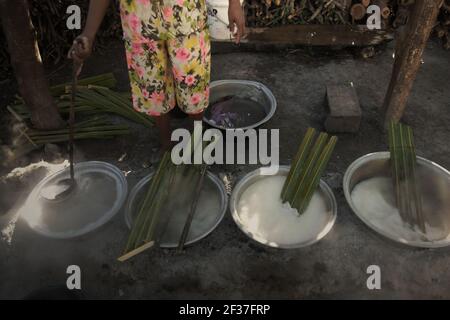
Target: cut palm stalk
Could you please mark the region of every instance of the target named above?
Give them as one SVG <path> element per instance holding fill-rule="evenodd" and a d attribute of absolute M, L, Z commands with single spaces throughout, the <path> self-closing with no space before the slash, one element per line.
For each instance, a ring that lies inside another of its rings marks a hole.
<path fill-rule="evenodd" d="M 164 180 L 161 185 L 161 190 L 158 190 L 158 197 L 154 203 L 151 208 L 151 212 L 150 214 L 152 218 L 150 223 L 147 229 L 144 242 L 156 241 L 155 234 L 157 226 L 161 227 L 160 222 L 161 224 L 161 210 L 168 197 L 172 181 L 175 171 L 175 167 L 170 162 L 169 165 L 168 172 Z"/>
<path fill-rule="evenodd" d="M 85 89 L 80 91 L 77 97 L 81 101 L 86 104 L 92 105 L 96 108 L 105 112 L 110 112 L 115 113 L 126 118 L 135 122 L 140 123 L 148 127 L 153 126 L 153 120 L 148 116 L 138 112 L 134 110 L 132 106 L 131 101 L 125 102 L 119 99 L 120 95 L 106 88 L 97 88 L 93 89 Z"/>
<path fill-rule="evenodd" d="M 117 114 L 126 117 L 132 117 L 134 114 L 131 113 L 132 109 L 129 105 L 120 105 L 116 104 L 112 98 L 113 95 L 108 96 L 104 96 L 100 94 L 93 90 L 87 89 L 81 89 L 77 95 L 77 99 L 80 103 L 91 106 L 99 110 L 106 112 L 116 113 Z M 110 91 L 111 93 L 114 91 Z M 135 119 L 132 120 L 135 121 Z"/>
<path fill-rule="evenodd" d="M 129 127 L 126 125 L 103 125 L 95 124 L 94 122 L 94 125 L 90 124 L 89 126 L 77 127 L 75 132 L 101 132 L 115 130 L 127 130 Z M 66 129 L 58 129 L 60 130 L 42 131 L 31 130 L 27 133 L 32 137 L 37 137 L 48 136 L 50 137 L 54 135 L 66 134 L 70 130 Z"/>
<path fill-rule="evenodd" d="M 27 131 L 20 128 L 18 129 L 21 134 L 19 137 L 20 139 L 20 136 L 24 136 L 33 146 L 34 147 L 38 147 L 37 145 L 26 132 Z"/>
<path fill-rule="evenodd" d="M 320 178 L 328 163 L 335 146 L 337 142 L 337 136 L 332 136 L 325 147 L 319 159 L 315 164 L 315 166 L 311 173 L 308 181 L 304 190 L 300 196 L 299 200 L 299 204 L 296 208 L 300 214 L 305 212 L 310 202 L 312 197 L 320 182 Z"/>
<path fill-rule="evenodd" d="M 204 178 L 207 172 L 208 164 L 212 162 L 211 155 L 202 160 L 205 162 L 200 167 L 200 171 L 196 165 L 186 165 L 187 177 L 188 181 L 193 181 L 197 180 L 197 185 L 193 196 L 193 200 L 181 235 L 178 248 L 178 252 L 182 251 L 185 245 L 191 227 L 192 221 L 195 215 L 196 210 L 203 186 Z M 216 134 L 212 137 L 211 142 L 203 142 L 201 138 L 202 133 L 201 130 L 201 126 L 199 126 L 196 131 L 194 127 L 193 148 L 188 150 L 191 150 L 195 154 L 195 150 L 201 147 L 205 148 L 207 146 L 213 148 L 215 147 L 219 140 L 219 136 Z"/>
<path fill-rule="evenodd" d="M 296 208 L 299 214 L 304 213 L 308 206 L 316 189 L 320 182 L 320 178 L 328 163 L 337 141 L 337 137 L 334 136 L 328 141 L 328 134 L 321 132 L 314 143 L 315 130 L 310 127 L 307 131 L 292 164 L 281 193 L 281 198 L 283 202 L 288 201 L 292 208 Z"/>
<path fill-rule="evenodd" d="M 417 225 L 424 233 L 426 232 L 421 209 L 422 205 L 421 204 L 420 194 L 418 190 L 418 185 L 416 184 L 415 169 L 416 157 L 414 149 L 413 138 L 412 131 L 410 127 L 402 125 L 402 138 L 405 143 L 405 148 L 406 175 L 406 182 L 408 198 L 408 206 L 407 208 L 410 215 L 411 226 Z"/>
<path fill-rule="evenodd" d="M 165 174 L 163 174 L 161 180 L 158 184 L 158 189 L 150 197 L 151 200 L 148 200 L 148 205 L 145 209 L 145 218 L 140 228 L 133 246 L 136 247 L 140 246 L 142 243 L 146 243 L 152 241 L 151 236 L 152 227 L 153 223 L 157 220 L 162 203 L 163 200 L 161 196 L 163 194 Z M 147 235 L 151 239 L 147 240 Z"/>
<path fill-rule="evenodd" d="M 400 216 L 404 222 L 410 225 L 411 227 L 418 226 L 422 232 L 426 233 L 425 223 L 422 212 L 422 201 L 416 175 L 416 165 L 417 159 L 414 144 L 412 131 L 410 127 L 399 123 L 391 122 L 389 128 L 389 146 L 391 158 L 391 167 L 393 182 L 395 190 L 397 207 L 399 211 Z"/>
<path fill-rule="evenodd" d="M 184 226 L 177 251 L 182 252 L 186 242 L 190 229 L 196 210 L 203 186 L 204 179 L 207 169 L 207 165 L 202 165 L 201 168 L 200 176 L 199 176 L 195 190 L 193 202 L 192 202 L 188 216 Z"/>
<path fill-rule="evenodd" d="M 399 183 L 397 184 L 399 199 L 398 197 L 397 202 L 400 214 L 403 220 L 404 221 L 412 226 L 414 224 L 411 220 L 411 213 L 408 209 L 409 200 L 408 202 L 409 193 L 407 186 L 407 169 L 405 161 L 405 147 L 403 137 L 402 138 L 403 132 L 402 125 L 399 123 L 394 124 L 395 146 L 394 154 L 397 159 L 396 161 L 398 164 L 398 169 L 397 174 L 398 176 L 395 180 Z"/>
<path fill-rule="evenodd" d="M 8 105 L 7 109 L 18 121 L 23 122 L 23 116 L 19 115 L 15 110 L 13 107 L 9 106 Z"/>
<path fill-rule="evenodd" d="M 70 106 L 70 101 L 63 100 L 59 100 L 57 103 L 59 108 L 60 108 L 60 110 L 64 109 L 68 109 Z M 75 104 L 75 106 L 81 106 L 83 105 L 81 101 L 76 101 Z"/>
<path fill-rule="evenodd" d="M 65 87 L 65 91 L 64 93 L 66 94 L 70 94 L 71 92 L 71 87 L 70 85 Z M 88 86 L 78 86 L 78 89 L 87 89 L 90 87 Z"/>
<path fill-rule="evenodd" d="M 158 189 L 159 182 L 160 182 L 164 171 L 166 166 L 169 159 L 169 154 L 167 151 L 163 156 L 163 157 L 159 164 L 157 169 L 151 181 L 150 186 L 146 194 L 143 202 L 140 208 L 137 216 L 133 225 L 132 230 L 128 239 L 125 249 L 125 253 L 126 253 L 136 248 L 136 243 L 138 242 L 139 238 L 143 232 L 142 230 L 144 227 L 145 222 L 148 217 L 147 214 L 148 207 L 154 197 L 155 193 Z"/>
<path fill-rule="evenodd" d="M 326 133 L 322 132 L 317 139 L 308 157 L 299 177 L 298 182 L 295 188 L 295 192 L 293 193 L 292 197 L 287 199 L 292 207 L 298 207 L 299 196 L 302 192 L 302 191 L 306 186 L 310 173 L 313 168 L 315 163 L 318 159 L 326 143 L 328 136 Z"/>
<path fill-rule="evenodd" d="M 77 127 L 84 127 L 88 126 L 92 124 L 107 124 L 109 119 L 107 116 L 102 115 L 100 116 L 93 117 L 85 120 L 80 121 L 77 123 Z"/>
<path fill-rule="evenodd" d="M 74 140 L 89 139 L 98 139 L 111 138 L 115 136 L 129 134 L 129 130 L 112 130 L 114 131 L 98 132 L 75 133 Z M 38 145 L 50 143 L 54 143 L 68 141 L 69 137 L 69 134 L 60 135 L 49 137 L 45 137 L 37 138 L 33 139 L 34 143 Z"/>
<path fill-rule="evenodd" d="M 183 150 L 182 163 L 187 164 L 194 163 L 196 149 L 200 148 L 201 145 L 202 147 L 202 131 L 201 126 L 194 126 L 194 129 L 186 145 Z"/>
<path fill-rule="evenodd" d="M 74 110 L 76 112 L 86 114 L 88 112 L 97 112 L 99 111 L 95 109 L 90 106 L 85 105 L 83 106 L 75 107 Z M 64 114 L 69 113 L 69 110 L 65 108 L 66 109 L 60 109 L 59 113 Z"/>
<path fill-rule="evenodd" d="M 96 127 L 93 131 L 91 127 L 87 127 L 79 128 L 76 134 L 81 137 L 85 135 L 94 136 L 102 136 L 114 134 L 118 132 L 123 132 L 130 133 L 127 127 L 119 125 L 118 126 L 114 125 L 108 125 L 110 126 Z M 60 133 L 52 133 L 52 131 L 44 132 L 37 134 L 32 134 L 31 136 L 33 140 L 41 140 L 59 138 L 63 138 L 68 135 L 68 131 L 65 130 Z M 98 128 L 102 128 L 99 132 Z"/>
<path fill-rule="evenodd" d="M 168 157 L 164 156 L 160 163 L 156 172 L 151 181 L 150 186 L 146 194 L 144 201 L 141 206 L 133 227 L 133 229 L 130 235 L 129 242 L 127 243 L 126 252 L 136 246 L 136 243 L 138 243 L 144 233 L 145 224 L 147 220 L 151 218 L 148 213 L 149 207 L 152 203 L 158 190 L 160 182 L 164 173 L 165 168 L 167 164 L 167 158 Z"/>
<path fill-rule="evenodd" d="M 159 219 L 157 223 L 158 223 L 158 226 L 155 232 L 154 238 L 154 242 L 159 245 L 164 234 L 166 230 L 172 215 L 173 211 L 174 210 L 170 210 L 166 212 L 165 212 L 164 216 Z M 167 190 L 167 196 L 168 196 L 174 192 L 175 188 L 174 181 L 183 166 L 176 166 L 174 165 L 170 167 L 171 172 L 170 173 L 170 177 Z"/>
<path fill-rule="evenodd" d="M 401 209 L 403 217 L 404 217 L 404 221 L 412 225 L 410 213 L 408 209 L 408 202 L 409 202 L 407 198 L 409 193 L 408 192 L 406 178 L 407 180 L 407 174 L 406 176 L 407 168 L 405 162 L 405 150 L 404 141 L 402 137 L 402 128 L 401 124 L 397 124 L 395 134 L 396 134 L 397 148 L 396 153 L 398 157 L 399 170 L 398 174 L 399 174 L 398 182 L 399 180 L 399 192 L 400 196 L 399 201 L 400 205 L 399 208 Z"/>
<path fill-rule="evenodd" d="M 98 109 L 106 112 L 110 112 L 115 113 L 131 120 L 148 126 L 152 124 L 151 119 L 147 116 L 137 112 L 131 107 L 131 102 L 128 104 L 118 104 L 114 102 L 114 95 L 112 94 L 107 97 L 97 93 L 91 90 L 87 90 L 78 97 L 85 103 L 92 105 Z"/>
<path fill-rule="evenodd" d="M 123 255 L 119 257 L 119 261 L 124 261 L 138 254 L 159 242 L 170 218 L 168 213 L 161 219 L 163 205 L 171 191 L 175 174 L 183 175 L 183 179 L 196 180 L 199 175 L 199 171 L 196 166 L 191 166 L 183 165 L 176 167 L 170 161 L 170 153 L 166 152 L 158 167 L 157 171 L 152 179 L 150 187 L 145 196 L 143 202 L 140 206 L 140 210 L 136 218 Z M 195 212 L 198 199 L 193 201 L 191 212 Z M 196 192 L 193 196 L 198 197 L 200 192 Z M 206 164 L 202 166 L 206 173 Z M 189 222 L 185 228 L 191 228 Z M 187 221 L 193 221 L 191 216 Z M 194 138 L 191 145 L 195 145 Z M 217 139 L 210 143 L 217 143 Z"/>
<path fill-rule="evenodd" d="M 152 241 L 150 242 L 144 243 L 144 244 L 140 246 L 135 249 L 128 252 L 124 254 L 118 258 L 118 261 L 123 262 L 133 257 L 154 246 L 155 243 Z"/>
<path fill-rule="evenodd" d="M 407 127 L 407 134 L 406 138 L 408 142 L 410 149 L 410 155 L 411 177 L 410 182 L 413 189 L 414 204 L 415 206 L 416 220 L 419 227 L 423 233 L 426 233 L 425 221 L 424 220 L 422 208 L 422 201 L 420 187 L 417 182 L 416 165 L 417 158 L 415 150 L 414 139 L 412 129 L 409 127 Z"/>
<path fill-rule="evenodd" d="M 396 198 L 397 207 L 399 208 L 399 212 L 401 217 L 403 221 L 406 221 L 406 217 L 404 215 L 404 211 L 402 207 L 401 209 L 402 204 L 400 200 L 401 199 L 400 184 L 400 162 L 399 164 L 400 157 L 398 154 L 400 151 L 398 143 L 398 126 L 392 121 L 390 124 L 388 133 L 389 135 L 390 162 Z"/>
<path fill-rule="evenodd" d="M 88 90 L 85 90 L 86 93 L 96 94 L 100 98 L 98 99 L 103 99 L 103 101 L 108 101 L 116 106 L 126 107 L 123 111 L 131 110 L 131 100 L 130 100 L 126 102 L 121 100 L 117 98 L 117 93 L 104 87 L 96 86 L 88 86 Z"/>
<path fill-rule="evenodd" d="M 158 220 L 160 212 L 162 205 L 165 200 L 164 196 L 166 192 L 166 183 L 168 174 L 167 173 L 170 169 L 170 163 L 168 163 L 164 169 L 163 173 L 161 176 L 161 180 L 157 182 L 157 189 L 153 193 L 150 202 L 149 206 L 147 209 L 146 218 L 145 218 L 141 229 L 136 240 L 136 246 L 137 246 L 144 242 L 147 242 L 154 239 L 147 240 L 147 237 L 150 237 L 150 230 L 153 230 L 154 223 Z"/>
<path fill-rule="evenodd" d="M 315 129 L 311 128 L 308 128 L 296 155 L 293 161 L 287 177 L 284 183 L 281 194 L 281 198 L 283 203 L 292 198 L 296 186 L 303 167 L 304 167 L 305 161 L 310 150 L 312 145 L 315 133 Z"/>
<path fill-rule="evenodd" d="M 192 163 L 197 164 L 202 163 L 203 159 L 203 153 L 202 151 L 206 143 L 202 139 L 203 134 L 202 130 L 202 126 L 200 123 L 199 125 L 197 121 L 195 122 L 194 123 L 194 129 L 192 135 L 194 138 L 192 148 L 193 156 Z M 199 158 L 196 156 L 200 156 Z"/>
<path fill-rule="evenodd" d="M 78 83 L 81 86 L 86 86 L 91 84 L 100 85 L 106 87 L 111 88 L 115 87 L 117 82 L 113 74 L 114 73 L 105 73 L 107 74 L 103 74 L 96 76 L 90 77 L 79 80 Z M 65 92 L 66 87 L 70 85 L 70 83 L 62 83 L 64 84 L 56 85 L 51 87 L 50 90 L 53 96 L 59 96 Z"/>
<path fill-rule="evenodd" d="M 80 133 L 84 132 L 101 133 L 108 131 L 119 130 L 128 130 L 129 127 L 127 125 L 115 124 L 111 124 L 107 122 L 97 123 L 93 122 L 81 127 L 77 127 L 76 132 L 80 132 Z M 69 130 L 66 127 L 65 129 L 49 130 L 46 131 L 42 130 L 37 130 L 31 129 L 27 131 L 30 136 L 37 137 L 54 136 L 67 134 Z"/>
<path fill-rule="evenodd" d="M 408 150 L 406 143 L 404 130 L 404 126 L 399 122 L 399 136 L 401 148 L 400 157 L 401 155 L 402 177 L 402 181 L 403 195 L 402 199 L 403 205 L 407 218 L 408 223 L 412 226 L 414 225 L 413 216 L 410 199 L 411 191 L 409 187 L 409 180 L 410 176 L 409 171 L 408 154 L 407 156 Z"/>
<path fill-rule="evenodd" d="M 134 245 L 135 249 L 127 252 L 117 259 L 122 262 L 127 260 L 136 255 L 141 253 L 146 250 L 154 246 L 157 243 L 153 240 L 153 236 L 150 235 L 144 239 L 137 238 Z M 168 193 L 158 189 L 152 201 L 150 208 L 146 209 L 147 210 L 146 215 L 151 217 L 151 223 L 152 223 L 159 218 L 155 216 L 159 214 L 159 213 Z M 150 230 L 154 231 L 154 229 L 151 229 L 151 226 L 142 226 L 147 229 L 147 236 L 152 232 Z M 172 171 L 173 166 L 171 166 L 170 169 Z M 164 195 L 160 198 L 159 195 Z"/>

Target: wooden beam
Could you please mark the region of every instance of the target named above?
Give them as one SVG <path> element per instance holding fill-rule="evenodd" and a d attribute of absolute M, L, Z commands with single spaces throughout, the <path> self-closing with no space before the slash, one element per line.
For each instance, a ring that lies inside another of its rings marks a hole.
<path fill-rule="evenodd" d="M 399 33 L 399 38 L 396 45 L 394 65 L 390 83 L 388 89 L 384 102 L 383 109 L 385 116 L 385 124 L 388 124 L 391 120 L 398 121 L 402 118 L 414 81 L 421 64 L 421 59 L 427 42 L 435 23 L 443 0 L 429 0 L 425 1 L 416 1 L 412 9 L 407 25 Z"/>
<path fill-rule="evenodd" d="M 366 26 L 360 25 L 355 26 L 341 25 L 288 25 L 279 27 L 263 28 L 249 28 L 249 32 L 247 37 L 244 42 L 254 43 L 277 44 L 307 45 L 314 46 L 370 46 L 380 44 L 393 39 L 393 32 L 390 30 L 369 30 Z"/>

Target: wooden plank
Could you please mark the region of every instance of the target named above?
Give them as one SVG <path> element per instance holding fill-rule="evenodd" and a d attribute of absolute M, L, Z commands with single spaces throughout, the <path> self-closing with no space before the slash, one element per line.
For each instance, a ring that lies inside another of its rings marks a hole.
<path fill-rule="evenodd" d="M 319 46 L 364 46 L 377 45 L 393 39 L 393 30 L 369 30 L 366 26 L 360 25 L 353 26 L 343 25 L 288 25 L 279 27 L 265 28 L 248 28 L 248 35 L 242 42 L 256 43 L 279 44 L 289 44 Z"/>
<path fill-rule="evenodd" d="M 385 125 L 387 126 L 390 121 L 399 121 L 402 117 L 416 76 L 421 64 L 421 59 L 427 42 L 437 19 L 442 0 L 431 0 L 427 1 L 416 1 L 413 7 L 407 24 L 403 30 L 399 33 L 400 38 L 397 42 L 393 71 L 383 107 L 385 114 Z M 405 33 L 403 37 L 401 32 Z"/>

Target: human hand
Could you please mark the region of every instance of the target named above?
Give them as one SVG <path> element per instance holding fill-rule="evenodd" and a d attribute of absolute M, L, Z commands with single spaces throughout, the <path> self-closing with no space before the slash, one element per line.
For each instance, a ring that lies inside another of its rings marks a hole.
<path fill-rule="evenodd" d="M 81 64 L 91 55 L 92 51 L 93 43 L 93 39 L 90 38 L 82 34 L 81 35 L 77 37 L 74 41 L 72 46 L 68 53 L 68 57 L 69 59 L 73 59 L 76 63 Z"/>
<path fill-rule="evenodd" d="M 228 9 L 229 26 L 230 30 L 233 34 L 235 31 L 235 25 L 237 29 L 235 35 L 235 40 L 236 44 L 238 44 L 245 33 L 245 19 L 243 10 L 241 6 L 240 0 L 229 0 L 229 11 Z"/>

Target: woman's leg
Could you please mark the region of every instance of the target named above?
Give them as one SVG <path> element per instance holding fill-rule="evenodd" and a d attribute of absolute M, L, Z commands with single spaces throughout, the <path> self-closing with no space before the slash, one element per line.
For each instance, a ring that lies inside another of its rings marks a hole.
<path fill-rule="evenodd" d="M 158 116 L 154 116 L 153 118 L 155 119 L 155 124 L 159 131 L 159 137 L 162 150 L 162 151 L 166 151 L 170 150 L 172 145 L 171 138 L 171 133 L 170 116 L 167 112 L 166 114 L 162 114 Z"/>
<path fill-rule="evenodd" d="M 202 121 L 203 117 L 203 112 L 207 107 L 209 103 L 209 93 L 210 71 L 211 59 L 209 34 L 207 30 L 181 38 L 173 39 L 168 41 L 168 51 L 172 67 L 176 96 L 180 109 L 187 114 L 189 114 L 190 119 L 197 121 Z"/>
<path fill-rule="evenodd" d="M 204 111 L 199 112 L 201 113 L 193 114 L 189 114 L 189 118 L 193 120 L 194 121 L 202 121 L 203 119 L 203 117 Z"/>
<path fill-rule="evenodd" d="M 171 130 L 170 117 L 168 113 L 175 105 L 175 96 L 173 78 L 171 70 L 165 41 L 154 41 L 149 39 L 141 42 L 126 42 L 127 56 L 130 78 L 130 83 L 132 90 L 133 104 L 135 111 L 145 113 L 150 116 L 155 120 L 155 125 L 159 132 L 159 138 L 162 150 L 167 152 L 171 147 Z"/>

